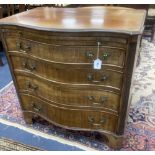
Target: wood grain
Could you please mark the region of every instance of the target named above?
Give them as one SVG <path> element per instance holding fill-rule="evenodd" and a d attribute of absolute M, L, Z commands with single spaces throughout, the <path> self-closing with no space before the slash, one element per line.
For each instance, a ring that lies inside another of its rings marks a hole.
<path fill-rule="evenodd" d="M 88 31 L 92 32 L 96 31 L 109 32 L 117 32 L 131 34 L 141 34 L 143 30 L 143 26 L 145 18 L 146 12 L 145 10 L 137 10 L 119 7 L 101 7 L 67 8 L 55 8 L 43 7 L 39 7 L 10 17 L 3 19 L 0 20 L 0 24 L 3 25 L 17 25 L 31 28 L 36 29 L 54 31 L 64 31 L 81 32 Z"/>
<path fill-rule="evenodd" d="M 53 44 L 48 44 L 25 39 L 21 39 L 13 37 L 9 37 L 6 39 L 9 51 L 19 51 L 22 53 L 26 53 L 36 57 L 52 61 L 60 62 L 61 63 L 93 63 L 93 60 L 96 59 L 97 53 L 97 41 L 93 46 L 87 45 L 89 46 L 69 45 L 63 45 L 63 43 L 55 45 Z M 121 49 L 123 48 L 109 46 L 104 43 L 106 45 L 102 47 L 102 43 L 100 47 L 101 52 L 99 54 L 99 58 L 106 64 L 110 64 L 114 65 L 123 66 L 124 65 L 125 49 Z M 16 45 L 20 46 L 22 47 L 16 47 L 18 46 Z"/>
<path fill-rule="evenodd" d="M 103 134 L 103 140 L 110 146 L 117 149 L 122 146 L 123 137 L 129 106 L 128 102 L 133 73 L 138 53 L 139 45 L 145 17 L 145 11 L 125 8 L 101 7 L 94 7 L 70 9 L 68 8 L 63 9 L 42 7 L 0 20 L 1 35 L 4 46 L 18 96 L 22 107 L 25 120 L 28 123 L 32 123 L 32 117 L 39 116 L 61 127 L 74 130 L 97 131 Z M 92 65 L 96 55 L 98 42 L 100 42 L 99 52 L 99 58 L 103 61 L 101 70 L 94 70 Z M 101 23 L 102 19 L 105 22 Z"/>
<path fill-rule="evenodd" d="M 99 109 L 100 108 L 104 108 L 113 112 L 118 113 L 119 105 L 120 95 L 115 93 L 116 92 L 111 92 L 107 89 L 103 90 L 99 90 L 94 87 L 94 89 L 92 88 L 91 90 L 85 89 L 82 90 L 82 89 L 78 87 L 72 88 L 57 85 L 53 85 L 46 81 L 46 83 L 41 81 L 42 80 L 32 79 L 34 78 L 18 75 L 16 78 L 18 82 L 17 81 L 18 84 L 19 92 L 23 92 L 31 94 L 38 97 L 46 100 L 55 102 L 55 103 L 60 105 L 65 105 L 77 107 L 83 107 L 95 108 Z"/>
<path fill-rule="evenodd" d="M 48 64 L 43 61 L 36 61 L 32 59 L 28 59 L 24 57 L 20 57 L 12 56 L 11 59 L 13 66 L 14 70 L 24 71 L 32 73 L 48 79 L 54 81 L 63 83 L 80 84 L 92 84 L 108 86 L 114 87 L 118 89 L 121 89 L 122 81 L 122 72 L 115 70 L 111 67 L 111 69 L 103 65 L 103 69 L 101 70 L 94 70 L 93 68 L 93 64 L 88 67 L 82 67 L 80 66 L 75 69 L 74 65 L 63 65 L 65 64 L 60 65 L 52 64 Z"/>
<path fill-rule="evenodd" d="M 46 103 L 46 102 L 29 95 L 21 95 L 22 101 L 23 102 L 22 106 L 24 111 L 31 111 L 40 115 L 41 115 L 46 118 L 49 119 L 54 122 L 63 126 L 75 128 L 80 128 L 96 130 L 101 130 L 103 129 L 111 132 L 115 132 L 116 127 L 117 123 L 117 117 L 113 115 L 110 115 L 109 113 L 91 110 L 84 110 L 84 109 L 80 111 L 77 109 L 69 109 L 62 107 L 54 106 L 56 105 Z M 91 123 L 91 119 L 92 117 L 93 121 Z"/>

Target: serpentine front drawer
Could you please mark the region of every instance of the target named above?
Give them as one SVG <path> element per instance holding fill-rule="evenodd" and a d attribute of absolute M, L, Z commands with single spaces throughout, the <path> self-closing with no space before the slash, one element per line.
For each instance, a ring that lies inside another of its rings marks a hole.
<path fill-rule="evenodd" d="M 145 10 L 138 10 L 120 7 L 103 7 L 61 8 L 40 7 L 5 18 L 0 19 L 0 30 L 2 39 L 15 85 L 26 123 L 30 123 L 39 116 L 57 125 L 67 129 L 91 131 L 97 131 L 103 138 L 103 142 L 114 148 L 118 149 L 122 147 L 124 133 L 130 100 L 130 90 L 132 79 L 132 74 L 134 70 L 139 51 L 139 47 L 143 31 L 146 14 Z"/>
<path fill-rule="evenodd" d="M 63 83 L 78 84 L 87 85 L 89 84 L 97 86 L 98 85 L 102 85 L 110 87 L 114 87 L 116 89 L 120 90 L 122 86 L 123 74 L 121 70 L 118 70 L 110 66 L 103 66 L 103 69 L 98 71 L 94 70 L 92 65 L 68 65 L 53 63 L 48 63 L 45 61 L 40 61 L 37 59 L 33 59 L 28 57 L 24 57 L 23 55 L 21 56 L 11 56 L 10 58 L 12 62 L 14 70 L 17 71 L 30 72 L 28 73 L 34 74 L 53 81 Z"/>
<path fill-rule="evenodd" d="M 99 90 L 95 87 L 85 86 L 75 86 L 65 85 L 54 83 L 49 82 L 51 81 L 44 80 L 41 78 L 35 78 L 32 76 L 24 74 L 18 74 L 20 75 L 16 74 L 17 84 L 20 92 L 31 94 L 40 98 L 50 101 L 50 100 L 61 105 L 68 105 L 68 108 L 72 106 L 77 107 L 90 108 L 95 109 L 93 108 L 100 109 L 104 109 L 108 110 L 112 112 L 118 113 L 120 100 L 120 94 L 113 91 L 107 88 Z"/>
<path fill-rule="evenodd" d="M 8 49 L 11 52 L 17 51 L 22 53 L 26 53 L 33 56 L 43 59 L 48 60 L 53 62 L 66 63 L 76 64 L 77 63 L 93 63 L 93 60 L 95 60 L 97 55 L 97 48 L 98 42 L 96 42 L 93 46 L 91 45 L 86 46 L 74 45 L 68 45 L 54 44 L 50 44 L 29 40 L 18 38 L 13 38 L 15 37 L 9 38 L 9 37 L 5 40 L 7 41 Z M 99 48 L 100 48 L 99 58 L 106 64 L 115 65 L 123 68 L 124 65 L 126 49 L 125 48 L 102 45 L 102 42 Z M 95 37 L 94 40 L 96 39 Z"/>
<path fill-rule="evenodd" d="M 117 125 L 118 118 L 117 115 L 112 115 L 114 114 L 103 111 L 86 110 L 82 109 L 75 109 L 77 108 L 71 109 L 72 108 L 69 109 L 63 106 L 60 107 L 53 104 L 49 104 L 44 101 L 41 100 L 36 97 L 29 95 L 21 94 L 21 97 L 23 104 L 22 106 L 24 111 L 29 111 L 35 113 L 48 119 L 54 123 L 69 128 L 69 127 L 73 128 L 77 127 L 82 129 L 97 130 L 95 131 L 102 130 L 106 130 L 115 133 Z"/>

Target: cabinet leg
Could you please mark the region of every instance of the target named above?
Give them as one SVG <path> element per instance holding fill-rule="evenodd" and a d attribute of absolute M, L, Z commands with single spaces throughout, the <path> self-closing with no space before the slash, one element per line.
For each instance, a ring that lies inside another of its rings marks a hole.
<path fill-rule="evenodd" d="M 33 124 L 33 117 L 31 113 L 27 112 L 23 112 L 24 119 L 26 124 Z"/>
<path fill-rule="evenodd" d="M 115 150 L 120 150 L 123 146 L 123 136 L 118 136 L 114 134 L 105 133 L 101 133 L 103 136 L 103 138 L 106 144 L 111 148 Z"/>
<path fill-rule="evenodd" d="M 113 136 L 112 135 L 108 137 L 109 142 L 108 145 L 114 149 L 118 150 L 122 148 L 123 146 L 123 137 Z"/>

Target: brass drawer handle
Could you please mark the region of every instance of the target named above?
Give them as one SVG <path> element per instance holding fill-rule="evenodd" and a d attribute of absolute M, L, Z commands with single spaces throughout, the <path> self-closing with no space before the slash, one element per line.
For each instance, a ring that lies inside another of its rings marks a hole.
<path fill-rule="evenodd" d="M 31 50 L 31 45 L 30 44 L 26 44 L 25 46 L 24 44 L 24 50 L 27 52 Z"/>
<path fill-rule="evenodd" d="M 88 123 L 92 124 L 93 122 L 94 124 L 95 120 L 93 116 L 88 116 Z"/>
<path fill-rule="evenodd" d="M 39 86 L 31 84 L 31 82 L 30 81 L 26 81 L 26 88 L 29 90 L 35 91 L 39 88 L 37 87 Z"/>
<path fill-rule="evenodd" d="M 85 53 L 86 57 L 90 59 L 91 57 L 91 60 L 94 56 L 94 53 L 92 51 L 88 51 Z"/>
<path fill-rule="evenodd" d="M 23 45 L 21 41 L 17 41 L 16 44 L 17 51 L 18 50 L 21 52 L 29 52 L 31 50 L 31 46 L 32 45 L 28 44 Z"/>
<path fill-rule="evenodd" d="M 95 118 L 92 116 L 88 116 L 88 122 L 90 123 L 94 123 L 95 122 Z M 108 120 L 104 117 L 102 117 L 99 122 L 98 124 L 103 124 Z"/>
<path fill-rule="evenodd" d="M 107 103 L 108 97 L 102 96 L 101 96 L 100 99 L 101 104 L 105 103 L 106 101 Z"/>
<path fill-rule="evenodd" d="M 99 102 L 95 102 L 95 97 L 93 96 L 87 96 L 88 100 L 94 103 L 91 104 L 96 105 L 101 105 L 106 103 L 108 99 L 108 97 L 102 96 L 100 97 L 100 101 Z"/>
<path fill-rule="evenodd" d="M 32 71 L 36 69 L 36 64 L 29 64 L 29 68 L 31 72 Z"/>
<path fill-rule="evenodd" d="M 95 99 L 95 97 L 93 96 L 89 96 L 87 97 L 89 101 L 94 101 Z"/>
<path fill-rule="evenodd" d="M 25 69 L 32 71 L 36 70 L 36 64 L 34 63 L 30 64 L 32 63 L 29 64 L 27 61 L 23 61 L 22 63 L 22 67 Z"/>
<path fill-rule="evenodd" d="M 101 77 L 101 81 L 105 81 L 108 80 L 109 76 L 107 75 L 102 75 Z"/>
<path fill-rule="evenodd" d="M 109 77 L 108 75 L 102 75 L 100 79 L 101 80 L 94 80 L 94 75 L 92 74 L 88 74 L 87 77 L 88 81 L 95 83 L 104 82 L 102 81 L 106 81 L 110 78 Z"/>
<path fill-rule="evenodd" d="M 92 116 L 88 116 L 88 123 L 98 129 L 99 128 L 106 123 L 107 119 L 104 117 L 103 117 L 98 121 L 100 122 L 95 122 L 95 118 Z"/>
<path fill-rule="evenodd" d="M 26 69 L 27 69 L 27 62 L 26 61 L 22 61 L 22 67 Z"/>
<path fill-rule="evenodd" d="M 41 105 L 38 105 L 33 102 L 31 104 L 34 111 L 39 112 L 43 109 L 42 108 Z"/>
<path fill-rule="evenodd" d="M 93 74 L 88 74 L 87 77 L 88 81 L 93 81 Z"/>
<path fill-rule="evenodd" d="M 108 53 L 104 53 L 102 56 L 102 60 L 107 60 L 110 56 L 110 54 Z"/>
<path fill-rule="evenodd" d="M 102 117 L 100 120 L 100 124 L 105 124 L 107 120 L 105 117 Z"/>
<path fill-rule="evenodd" d="M 22 42 L 16 42 L 17 51 L 18 49 L 20 52 L 22 47 L 20 46 L 22 46 L 21 43 Z"/>
<path fill-rule="evenodd" d="M 95 123 L 91 125 L 94 127 L 96 128 L 94 129 L 100 129 L 102 124 L 99 124 Z"/>

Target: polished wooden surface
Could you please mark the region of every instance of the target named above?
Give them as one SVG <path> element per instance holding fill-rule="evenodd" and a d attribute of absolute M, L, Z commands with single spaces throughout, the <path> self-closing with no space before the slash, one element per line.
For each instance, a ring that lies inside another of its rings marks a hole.
<path fill-rule="evenodd" d="M 45 31 L 39 31 L 39 32 L 33 29 L 24 28 L 24 32 L 22 27 L 12 26 L 10 27 L 9 25 L 4 27 L 3 31 L 5 34 L 6 39 L 8 39 L 8 46 L 11 47 L 17 48 L 17 43 L 21 44 L 21 48 L 17 50 L 21 50 L 26 51 L 25 46 L 30 45 L 30 51 L 32 47 L 31 44 L 34 46 L 39 44 L 39 48 L 42 48 L 43 44 L 44 43 L 46 43 L 44 47 L 45 49 L 46 47 L 45 46 L 55 46 L 60 47 L 65 46 L 70 47 L 68 46 L 73 46 L 76 48 L 75 46 L 81 47 L 82 46 L 94 46 L 96 49 L 99 41 L 100 42 L 100 46 L 106 46 L 110 48 L 115 47 L 118 49 L 122 50 L 127 48 L 127 43 L 129 36 L 125 34 L 110 33 L 106 33 L 92 32 L 94 33 L 86 32 L 73 32 L 75 33 L 69 32 L 65 32 Z M 13 44 L 15 45 L 10 45 Z"/>
<path fill-rule="evenodd" d="M 23 71 L 43 77 L 53 81 L 65 84 L 69 83 L 72 84 L 77 85 L 79 84 L 84 85 L 82 84 L 89 85 L 93 84 L 98 85 L 103 85 L 109 87 L 114 87 L 114 88 L 119 90 L 121 89 L 123 73 L 120 71 L 114 70 L 113 67 L 107 66 L 103 66 L 103 69 L 99 71 L 94 70 L 92 66 L 94 65 L 85 66 L 77 65 L 75 67 L 75 64 L 71 65 L 59 64 L 51 63 L 49 64 L 43 61 L 37 60 L 38 61 L 29 58 L 23 57 L 13 56 L 12 58 L 11 56 L 12 63 L 15 71 Z"/>
<path fill-rule="evenodd" d="M 49 81 L 45 80 L 41 78 L 35 78 L 33 75 L 27 74 L 16 72 L 16 76 L 19 89 L 20 92 L 28 93 L 38 97 L 46 100 L 56 102 L 54 103 L 60 105 L 65 105 L 69 107 L 74 107 L 74 108 L 78 107 L 85 108 L 100 109 L 104 109 L 113 113 L 118 114 L 118 112 L 120 101 L 120 94 L 106 88 L 99 89 L 96 87 L 90 86 L 92 87 L 84 86 L 79 86 L 75 87 L 53 84 Z M 91 90 L 88 89 L 91 88 Z"/>
<path fill-rule="evenodd" d="M 23 102 L 23 110 L 26 111 L 30 111 L 34 113 L 36 113 L 44 117 L 49 119 L 57 124 L 61 124 L 63 126 L 74 128 L 83 128 L 86 130 L 90 129 L 93 130 L 103 130 L 103 129 L 111 132 L 115 132 L 116 130 L 117 120 L 118 118 L 114 115 L 112 115 L 105 111 L 89 110 L 84 110 L 84 109 L 79 111 L 79 109 L 69 109 L 64 107 L 60 107 L 52 104 L 48 104 L 48 103 L 31 95 L 27 95 L 21 94 L 21 98 Z"/>
<path fill-rule="evenodd" d="M 114 8 L 104 7 L 96 8 L 62 9 L 55 9 L 56 14 L 61 17 L 56 16 L 55 25 L 59 24 L 58 30 L 62 25 L 62 18 L 73 17 L 73 14 L 76 15 L 75 21 L 83 22 L 83 28 L 78 25 L 71 24 L 68 28 L 61 28 L 61 33 L 52 28 L 47 31 L 47 25 L 50 26 L 48 22 L 52 20 L 48 18 L 54 15 L 50 14 L 47 18 L 43 15 L 38 15 L 41 10 L 49 13 L 53 12 L 51 8 L 40 8 L 14 16 L 10 17 L 15 23 L 18 16 L 18 22 L 13 25 L 8 23 L 8 25 L 0 24 L 2 41 L 5 48 L 8 60 L 18 95 L 23 111 L 24 116 L 26 123 L 32 123 L 33 118 L 39 116 L 57 125 L 67 129 L 91 131 L 97 131 L 104 135 L 104 139 L 108 145 L 118 149 L 122 144 L 122 139 L 125 127 L 128 109 L 128 99 L 130 99 L 129 93 L 131 84 L 132 75 L 137 57 L 141 35 L 137 35 L 141 32 L 140 28 L 136 36 L 134 31 L 138 28 L 136 22 L 143 27 L 143 21 L 140 17 L 132 26 L 132 30 L 126 25 L 117 22 L 124 21 L 127 23 L 135 20 L 132 15 L 144 17 L 144 12 L 133 10 L 132 14 L 130 9 L 119 10 L 119 13 L 122 18 L 115 20 L 113 18 L 109 19 L 104 18 L 106 22 L 110 21 L 112 30 L 106 29 L 103 24 L 102 30 L 107 32 L 97 32 L 101 29 L 95 25 L 90 25 L 89 21 L 84 21 L 90 12 L 97 11 L 94 15 L 93 19 L 105 15 L 105 17 L 118 17 L 118 13 L 114 15 Z M 93 70 L 93 62 L 97 57 L 98 43 L 100 44 L 98 57 L 102 60 L 102 70 Z M 28 28 L 27 25 L 19 26 L 22 15 L 26 23 L 31 20 L 36 21 L 31 24 L 31 28 Z M 81 29 L 86 30 L 87 26 L 89 31 L 90 26 L 95 26 L 96 32 L 82 32 Z M 39 24 L 45 27 L 40 27 L 43 31 L 37 30 L 39 27 L 32 27 Z M 70 26 L 74 27 L 74 32 L 68 32 Z M 30 18 L 30 14 L 36 11 L 35 13 Z M 120 34 L 116 27 L 121 29 Z M 82 11 L 87 14 L 81 14 Z M 126 17 L 127 14 L 132 16 Z M 124 28 L 129 29 L 124 31 Z M 69 14 L 66 12 L 72 12 Z"/>
<path fill-rule="evenodd" d="M 143 10 L 137 10 L 118 7 L 101 7 L 67 8 L 55 8 L 43 7 L 39 7 L 13 16 L 5 18 L 0 20 L 0 25 L 4 24 L 5 25 L 16 25 L 33 28 L 36 29 L 62 31 L 98 31 L 119 32 L 133 34 L 138 34 L 142 33 L 143 29 L 143 25 L 145 18 L 146 12 Z"/>
<path fill-rule="evenodd" d="M 17 37 L 9 35 L 7 38 L 8 50 L 11 51 L 15 52 L 19 51 L 24 54 L 29 54 L 30 57 L 35 57 L 44 59 L 49 60 L 54 62 L 65 63 L 71 63 L 73 64 L 78 63 L 76 64 L 84 63 L 92 63 L 94 59 L 96 59 L 97 46 L 97 42 L 95 41 L 90 46 L 88 40 L 84 44 L 88 43 L 88 45 L 80 46 L 80 42 L 82 38 L 81 37 L 77 38 L 77 45 L 72 45 L 65 46 L 67 45 L 61 45 L 64 43 L 57 40 L 56 39 L 57 44 L 48 44 L 31 40 L 21 38 L 19 41 L 18 37 Z M 100 51 L 99 57 L 103 62 L 104 60 L 104 64 L 109 64 L 118 66 L 123 67 L 124 64 L 125 52 L 126 49 L 119 47 L 117 47 L 111 42 L 113 41 L 109 41 L 110 46 L 106 46 L 104 43 L 108 41 L 102 41 L 100 40 L 101 45 L 100 47 L 101 53 Z M 67 41 L 71 44 L 72 40 Z M 45 53 L 44 51 L 46 51 L 46 55 Z M 122 42 L 120 45 L 123 44 Z M 90 37 L 89 40 L 91 39 Z M 118 46 L 119 42 L 117 45 Z"/>

